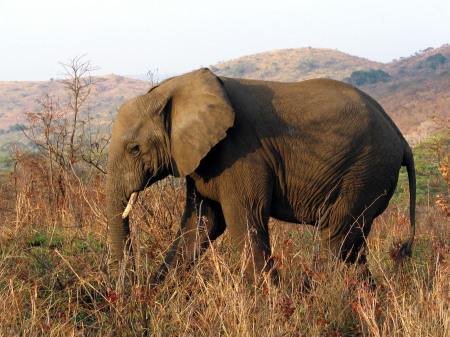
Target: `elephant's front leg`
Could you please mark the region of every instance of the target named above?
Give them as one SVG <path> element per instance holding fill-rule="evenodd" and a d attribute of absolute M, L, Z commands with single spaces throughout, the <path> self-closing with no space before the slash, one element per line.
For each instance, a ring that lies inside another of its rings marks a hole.
<path fill-rule="evenodd" d="M 245 259 L 245 275 L 250 281 L 255 282 L 260 277 L 262 273 L 267 273 L 274 282 L 278 282 L 276 271 L 273 268 L 273 260 L 271 256 L 271 250 L 269 237 L 268 224 L 270 213 L 268 203 L 262 202 L 257 202 L 245 205 L 241 202 L 233 202 L 231 197 L 227 202 L 222 203 L 223 210 L 227 227 L 234 245 L 241 254 L 241 257 Z"/>
<path fill-rule="evenodd" d="M 163 281 L 170 267 L 180 266 L 187 269 L 201 254 L 209 245 L 215 239 L 222 234 L 225 228 L 225 223 L 221 209 L 219 204 L 209 199 L 201 197 L 196 191 L 193 181 L 187 177 L 187 191 L 186 204 L 180 227 L 177 233 L 175 240 L 170 247 L 164 262 L 156 273 L 152 277 L 153 282 Z"/>

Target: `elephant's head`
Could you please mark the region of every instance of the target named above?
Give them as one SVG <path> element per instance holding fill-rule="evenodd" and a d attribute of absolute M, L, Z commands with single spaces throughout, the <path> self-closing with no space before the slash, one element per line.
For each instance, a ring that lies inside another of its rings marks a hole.
<path fill-rule="evenodd" d="M 234 124 L 234 112 L 218 78 L 205 68 L 191 73 L 170 79 L 153 88 L 149 92 L 130 101 L 121 106 L 113 127 L 108 163 L 107 190 L 107 213 L 109 229 L 108 237 L 113 249 L 113 257 L 118 260 L 122 259 L 125 243 L 129 234 L 128 209 L 135 200 L 138 192 L 170 174 L 181 177 L 191 174 L 214 146 L 226 136 L 226 131 Z"/>

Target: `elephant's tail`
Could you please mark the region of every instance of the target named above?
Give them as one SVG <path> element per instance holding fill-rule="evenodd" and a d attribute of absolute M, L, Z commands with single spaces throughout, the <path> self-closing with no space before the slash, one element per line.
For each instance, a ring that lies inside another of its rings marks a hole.
<path fill-rule="evenodd" d="M 416 202 L 416 178 L 414 162 L 413 154 L 411 148 L 406 143 L 404 156 L 402 166 L 406 166 L 409 181 L 410 203 L 410 221 L 411 225 L 410 230 L 410 234 L 407 241 L 402 245 L 399 252 L 401 256 L 412 256 L 412 246 L 414 241 L 415 233 L 415 226 L 416 218 L 415 220 Z"/>

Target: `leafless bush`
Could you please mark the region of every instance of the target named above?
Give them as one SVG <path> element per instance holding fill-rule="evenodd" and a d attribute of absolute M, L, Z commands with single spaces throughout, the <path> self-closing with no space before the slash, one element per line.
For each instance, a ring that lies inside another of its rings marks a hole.
<path fill-rule="evenodd" d="M 60 81 L 65 89 L 66 97 L 57 97 L 46 95 L 37 101 L 39 109 L 35 112 L 25 112 L 24 116 L 27 122 L 22 131 L 36 150 L 26 153 L 14 149 L 12 158 L 14 170 L 11 174 L 13 178 L 16 203 L 17 223 L 32 224 L 39 226 L 50 226 L 56 224 L 68 227 L 84 227 L 99 224 L 105 226 L 103 179 L 106 172 L 106 150 L 109 143 L 110 130 L 102 129 L 101 123 L 94 123 L 89 113 L 89 104 L 91 96 L 95 93 L 96 81 L 90 74 L 95 69 L 89 61 L 84 61 L 82 57 L 76 57 L 66 63 L 61 63 L 64 70 L 64 77 Z"/>

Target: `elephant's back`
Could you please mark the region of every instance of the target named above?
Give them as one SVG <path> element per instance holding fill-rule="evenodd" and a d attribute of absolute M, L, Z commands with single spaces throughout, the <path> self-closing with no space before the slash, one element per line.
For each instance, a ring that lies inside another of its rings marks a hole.
<path fill-rule="evenodd" d="M 253 123 L 257 126 L 263 124 L 267 119 L 274 127 L 278 127 L 277 121 L 293 128 L 303 129 L 306 123 L 324 124 L 329 123 L 344 125 L 346 122 L 354 124 L 353 120 L 358 120 L 360 124 L 368 117 L 366 108 L 366 97 L 356 88 L 343 82 L 327 79 L 315 79 L 298 82 L 277 82 L 241 79 L 222 78 L 225 91 L 230 100 L 231 104 L 240 117 Z"/>

